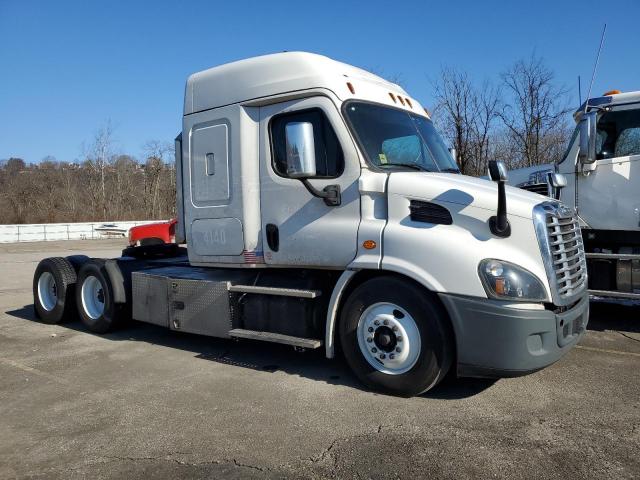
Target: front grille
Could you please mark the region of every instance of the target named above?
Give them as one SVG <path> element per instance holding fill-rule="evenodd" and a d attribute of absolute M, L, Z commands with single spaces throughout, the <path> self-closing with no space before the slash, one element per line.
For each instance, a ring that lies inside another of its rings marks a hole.
<path fill-rule="evenodd" d="M 583 242 L 577 217 L 572 210 L 554 202 L 546 202 L 537 206 L 534 212 L 534 219 L 539 242 L 541 247 L 549 281 L 553 296 L 553 300 L 556 305 L 567 305 L 575 300 L 576 296 L 586 290 L 587 280 L 587 270 Z"/>
<path fill-rule="evenodd" d="M 584 249 L 578 221 L 575 216 L 560 217 L 554 214 L 547 214 L 546 222 L 557 291 L 560 297 L 564 298 L 571 297 L 584 287 L 587 277 L 587 271 L 585 262 Z"/>

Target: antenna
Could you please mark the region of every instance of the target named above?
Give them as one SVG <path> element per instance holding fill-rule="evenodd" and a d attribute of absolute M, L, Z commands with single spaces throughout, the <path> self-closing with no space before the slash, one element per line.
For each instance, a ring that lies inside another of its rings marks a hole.
<path fill-rule="evenodd" d="M 586 115 L 589 100 L 598 64 L 600 56 L 604 41 L 606 29 L 606 24 L 605 22 L 601 36 L 600 43 L 598 50 L 596 59 L 593 70 L 590 84 L 585 103 L 584 112 Z"/>
<path fill-rule="evenodd" d="M 581 77 L 582 76 L 578 75 L 578 85 L 579 103 L 579 109 L 582 104 L 581 97 Z"/>

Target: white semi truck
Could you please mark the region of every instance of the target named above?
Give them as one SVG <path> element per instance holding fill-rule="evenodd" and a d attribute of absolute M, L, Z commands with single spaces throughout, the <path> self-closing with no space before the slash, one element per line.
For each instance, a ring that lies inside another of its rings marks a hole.
<path fill-rule="evenodd" d="M 588 319 L 587 277 L 581 237 L 573 211 L 554 201 L 505 185 L 506 173 L 501 164 L 491 164 L 494 182 L 462 176 L 424 109 L 399 86 L 360 69 L 315 54 L 290 52 L 246 59 L 190 75 L 186 86 L 182 132 L 176 140 L 177 201 L 178 219 L 175 234 L 178 245 L 127 248 L 119 259 L 91 259 L 79 256 L 43 259 L 36 269 L 33 284 L 35 311 L 43 321 L 54 323 L 77 313 L 90 331 L 105 332 L 129 318 L 182 331 L 219 337 L 271 341 L 306 349 L 323 348 L 330 359 L 340 350 L 359 379 L 372 389 L 400 395 L 416 395 L 433 387 L 451 370 L 461 376 L 501 377 L 521 375 L 544 368 L 564 355 L 583 335 Z"/>
<path fill-rule="evenodd" d="M 561 199 L 564 204 L 576 209 L 582 230 L 589 274 L 589 286 L 591 293 L 600 296 L 640 300 L 640 91 L 624 93 L 614 90 L 599 97 L 591 98 L 575 112 L 574 117 L 577 124 L 565 156 L 555 164 L 538 166 L 510 172 L 510 183 L 524 189 Z M 559 185 L 554 185 L 549 173 L 561 173 L 566 179 L 566 186 L 558 191 Z"/>

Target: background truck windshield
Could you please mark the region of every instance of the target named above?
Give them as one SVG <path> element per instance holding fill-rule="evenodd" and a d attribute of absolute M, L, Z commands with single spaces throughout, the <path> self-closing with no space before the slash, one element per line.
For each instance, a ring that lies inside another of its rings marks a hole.
<path fill-rule="evenodd" d="M 368 161 L 373 165 L 380 168 L 402 166 L 414 169 L 435 172 L 452 172 L 459 173 L 459 169 L 430 119 L 402 110 L 375 104 L 353 101 L 346 104 L 345 113 L 355 135 Z"/>

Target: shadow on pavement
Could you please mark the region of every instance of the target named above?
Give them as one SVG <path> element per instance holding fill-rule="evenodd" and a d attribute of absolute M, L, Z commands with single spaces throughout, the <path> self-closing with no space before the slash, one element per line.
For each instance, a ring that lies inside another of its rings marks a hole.
<path fill-rule="evenodd" d="M 266 372 L 279 372 L 325 382 L 329 384 L 346 386 L 361 390 L 366 390 L 353 375 L 341 357 L 331 360 L 325 357 L 323 348 L 298 353 L 288 346 L 255 341 L 223 339 L 173 331 L 162 327 L 135 321 L 123 328 L 99 337 L 115 341 L 128 340 L 163 346 L 194 353 L 196 358 Z M 492 386 L 497 380 L 457 378 L 449 374 L 442 383 L 433 390 L 421 396 L 422 398 L 445 399 L 460 399 L 474 396 Z M 27 305 L 22 308 L 5 312 L 6 314 L 19 319 L 39 322 L 34 313 L 33 305 Z M 77 319 L 58 325 L 65 328 L 94 335 Z"/>
<path fill-rule="evenodd" d="M 616 331 L 640 333 L 640 305 L 634 304 L 627 304 L 620 302 L 601 300 L 590 302 L 590 315 L 587 329 L 597 331 L 612 330 Z"/>

